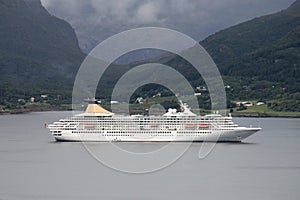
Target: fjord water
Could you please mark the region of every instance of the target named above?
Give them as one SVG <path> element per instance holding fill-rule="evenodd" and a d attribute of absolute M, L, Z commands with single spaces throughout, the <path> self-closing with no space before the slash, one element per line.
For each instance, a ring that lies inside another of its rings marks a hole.
<path fill-rule="evenodd" d="M 72 115 L 72 112 L 45 112 L 17 115 L 0 115 L 0 199 L 6 200 L 49 199 L 70 199 L 75 200 L 88 199 L 126 199 L 130 200 L 177 199 L 300 199 L 300 119 L 268 118 L 238 118 L 233 121 L 243 125 L 251 124 L 256 125 L 258 120 L 263 130 L 248 138 L 242 143 L 217 143 L 212 152 L 204 159 L 199 159 L 198 154 L 202 143 L 193 143 L 183 156 L 172 165 L 156 172 L 140 175 L 136 175 L 117 172 L 101 164 L 90 155 L 81 143 L 58 143 L 54 141 L 47 129 L 43 127 L 44 122 L 50 123 L 64 117 Z M 140 151 L 162 145 L 158 143 L 124 143 L 123 146 Z M 104 153 L 107 143 L 98 143 Z M 175 146 L 183 143 L 176 143 Z"/>

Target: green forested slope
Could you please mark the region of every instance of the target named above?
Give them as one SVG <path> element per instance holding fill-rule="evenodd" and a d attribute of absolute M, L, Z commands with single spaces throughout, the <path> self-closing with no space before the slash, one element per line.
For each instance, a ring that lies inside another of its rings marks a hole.
<path fill-rule="evenodd" d="M 75 74 L 84 56 L 79 48 L 76 36 L 72 28 L 68 23 L 49 14 L 42 6 L 39 0 L 0 0 L 0 95 L 0 106 L 5 101 L 15 101 L 16 98 L 27 98 L 31 95 L 51 91 L 55 93 L 55 91 L 62 93 L 65 88 L 70 88 Z"/>
<path fill-rule="evenodd" d="M 291 111 L 295 110 L 300 111 L 299 101 L 300 99 L 300 7 L 300 1 L 298 0 L 287 9 L 274 14 L 257 18 L 219 32 L 205 39 L 201 43 L 207 50 L 217 64 L 224 78 L 225 82 L 234 86 L 233 91 L 227 93 L 233 99 L 251 99 L 270 100 L 273 108 L 279 110 L 286 110 Z"/>

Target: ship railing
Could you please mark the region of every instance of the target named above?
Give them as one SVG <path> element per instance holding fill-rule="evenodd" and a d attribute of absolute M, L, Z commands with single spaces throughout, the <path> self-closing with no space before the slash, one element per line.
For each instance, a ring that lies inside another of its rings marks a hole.
<path fill-rule="evenodd" d="M 210 129 L 215 131 L 222 130 L 224 126 L 223 124 L 219 124 L 218 122 L 211 122 L 210 125 Z"/>

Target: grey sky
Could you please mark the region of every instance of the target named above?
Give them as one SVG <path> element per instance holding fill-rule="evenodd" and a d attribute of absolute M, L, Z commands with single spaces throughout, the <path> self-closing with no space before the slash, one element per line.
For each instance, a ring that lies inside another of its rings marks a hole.
<path fill-rule="evenodd" d="M 215 32 L 228 27 L 253 18 L 275 12 L 286 8 L 295 0 L 151 0 L 63 0 L 42 0 L 43 5 L 53 14 L 70 22 L 75 29 L 79 38 L 82 49 L 89 50 L 99 42 L 116 33 L 133 28 L 144 26 L 157 26 L 169 28 L 182 32 L 200 41 L 209 35 Z"/>

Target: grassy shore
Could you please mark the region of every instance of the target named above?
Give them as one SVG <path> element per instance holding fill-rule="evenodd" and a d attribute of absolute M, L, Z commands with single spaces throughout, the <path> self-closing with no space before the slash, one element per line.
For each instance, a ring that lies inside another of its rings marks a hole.
<path fill-rule="evenodd" d="M 237 108 L 233 109 L 233 111 L 232 115 L 235 116 L 239 116 L 244 117 L 242 116 L 249 117 L 247 116 L 252 117 L 295 117 L 300 118 L 300 112 L 285 112 L 275 111 L 271 109 L 265 104 L 261 105 L 256 105 L 249 107 L 248 106 L 246 110 L 238 111 L 238 109 Z"/>
<path fill-rule="evenodd" d="M 69 104 L 56 105 L 52 105 L 45 103 L 29 103 L 22 107 L 13 109 L 7 109 L 3 111 L 0 112 L 0 114 L 21 114 L 30 112 L 34 112 L 51 111 L 64 111 L 71 110 L 73 105 Z"/>
<path fill-rule="evenodd" d="M 300 118 L 300 112 L 283 112 L 275 111 L 271 109 L 265 104 L 261 105 L 256 105 L 249 107 L 245 110 L 240 110 L 237 108 L 233 108 L 232 116 L 237 117 L 279 117 L 296 118 Z M 55 105 L 51 105 L 44 103 L 32 103 L 28 104 L 22 108 L 7 110 L 0 112 L 0 114 L 20 114 L 30 112 L 53 111 L 65 111 L 72 110 L 72 104 Z M 129 108 L 131 114 L 147 114 L 148 110 L 152 105 L 157 104 L 161 104 L 166 101 L 172 102 L 175 98 L 164 97 L 158 98 L 151 98 L 147 104 L 130 104 Z M 211 111 L 209 110 L 200 109 L 199 111 L 202 115 L 211 113 Z M 107 104 L 102 105 L 106 108 L 111 107 Z M 228 114 L 231 110 L 226 110 Z"/>
<path fill-rule="evenodd" d="M 268 107 L 266 103 L 262 105 L 254 105 L 250 107 L 249 108 L 248 106 L 246 110 L 239 110 L 238 108 L 234 108 L 232 113 L 232 116 L 237 117 L 277 117 L 296 118 L 300 118 L 300 112 L 285 112 L 275 111 Z M 160 104 L 164 101 L 163 100 L 171 101 L 174 99 L 167 97 L 169 98 L 164 99 L 165 98 L 157 98 L 157 100 L 151 99 L 148 104 L 131 104 L 130 107 L 130 112 L 133 114 L 146 114 L 145 110 L 150 108 L 152 105 L 156 104 Z M 211 110 L 199 109 L 200 114 L 203 115 L 212 113 Z M 231 112 L 228 108 L 227 113 Z"/>

